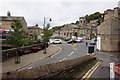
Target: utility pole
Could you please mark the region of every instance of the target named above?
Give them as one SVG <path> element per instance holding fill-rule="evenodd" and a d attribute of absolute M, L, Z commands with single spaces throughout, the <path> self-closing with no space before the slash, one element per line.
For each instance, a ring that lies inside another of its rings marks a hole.
<path fill-rule="evenodd" d="M 46 54 L 46 41 L 44 37 L 43 36 L 44 40 L 44 45 L 45 49 L 44 47 L 44 52 L 42 53 Z M 45 18 L 44 16 L 44 29 L 45 27 L 45 19 L 49 19 L 49 21 L 53 21 L 52 20 L 51 18 Z"/>

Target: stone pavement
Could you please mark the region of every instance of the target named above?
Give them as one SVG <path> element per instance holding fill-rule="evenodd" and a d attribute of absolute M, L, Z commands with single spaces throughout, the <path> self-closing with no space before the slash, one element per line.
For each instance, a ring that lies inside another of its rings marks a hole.
<path fill-rule="evenodd" d="M 49 57 L 58 53 L 61 49 L 61 48 L 55 45 L 51 45 L 47 48 L 46 52 L 47 50 L 47 54 L 43 54 L 43 50 L 41 50 L 35 53 L 31 53 L 21 56 L 20 59 L 21 62 L 19 64 L 15 64 L 14 57 L 7 60 L 3 62 L 2 63 L 2 73 L 5 72 L 17 70 L 22 69 L 22 68 L 31 64 L 44 58 Z"/>

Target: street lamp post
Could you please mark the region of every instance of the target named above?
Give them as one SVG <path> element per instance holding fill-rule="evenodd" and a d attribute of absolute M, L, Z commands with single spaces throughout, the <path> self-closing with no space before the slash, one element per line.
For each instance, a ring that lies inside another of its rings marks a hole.
<path fill-rule="evenodd" d="M 44 40 L 44 47 L 45 45 L 44 52 L 42 53 L 46 54 L 46 40 Z M 45 27 L 45 23 L 46 25 L 45 20 L 45 19 L 49 19 L 49 21 L 53 21 L 52 20 L 51 18 L 45 18 L 44 16 L 44 29 Z"/>

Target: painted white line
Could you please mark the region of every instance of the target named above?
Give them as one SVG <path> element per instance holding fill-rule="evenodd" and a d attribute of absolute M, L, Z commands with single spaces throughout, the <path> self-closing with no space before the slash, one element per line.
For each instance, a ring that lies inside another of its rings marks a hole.
<path fill-rule="evenodd" d="M 62 61 L 61 59 L 60 62 Z"/>
<path fill-rule="evenodd" d="M 19 69 L 18 72 L 19 72 L 24 69 L 22 68 L 23 69 Z"/>
<path fill-rule="evenodd" d="M 62 59 L 65 60 L 67 58 Z"/>
<path fill-rule="evenodd" d="M 64 59 L 60 60 L 60 62 L 66 59 L 67 58 L 62 58 Z"/>
<path fill-rule="evenodd" d="M 27 68 L 29 69 L 33 68 L 31 67 Z"/>
<path fill-rule="evenodd" d="M 74 47 L 73 47 L 73 50 L 77 50 L 77 46 L 76 48 Z"/>
<path fill-rule="evenodd" d="M 69 56 L 71 56 L 74 52 L 74 51 L 68 55 Z"/>

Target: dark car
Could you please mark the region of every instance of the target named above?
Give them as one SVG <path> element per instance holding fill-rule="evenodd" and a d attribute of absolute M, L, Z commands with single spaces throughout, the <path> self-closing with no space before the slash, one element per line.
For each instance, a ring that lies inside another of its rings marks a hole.
<path fill-rule="evenodd" d="M 97 38 L 93 38 L 92 40 L 97 41 Z"/>
<path fill-rule="evenodd" d="M 73 38 L 66 38 L 65 41 L 68 41 Z"/>
<path fill-rule="evenodd" d="M 68 42 L 67 40 L 67 43 L 73 43 L 71 42 L 76 43 L 77 43 L 77 41 L 72 39 L 71 38 Z"/>
<path fill-rule="evenodd" d="M 96 44 L 94 40 L 91 40 L 90 43 L 90 45 L 95 45 Z"/>

